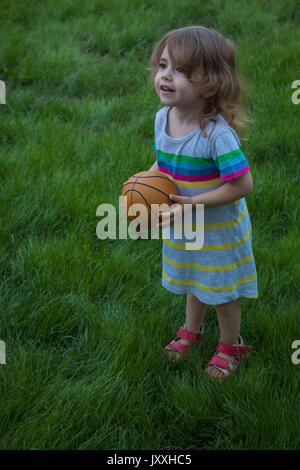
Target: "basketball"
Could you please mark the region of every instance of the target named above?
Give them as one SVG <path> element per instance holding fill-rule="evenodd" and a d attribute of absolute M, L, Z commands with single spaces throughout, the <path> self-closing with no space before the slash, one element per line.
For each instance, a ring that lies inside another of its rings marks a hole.
<path fill-rule="evenodd" d="M 125 202 L 123 202 L 123 210 L 127 217 L 132 220 L 139 216 L 138 209 L 135 215 L 128 214 L 130 207 L 134 204 L 143 204 L 147 210 L 148 222 L 148 227 L 151 227 L 151 216 L 156 223 L 158 220 L 158 212 L 166 212 L 175 203 L 169 199 L 169 195 L 172 194 L 178 195 L 178 191 L 176 186 L 167 175 L 156 171 L 142 171 L 144 172 L 137 173 L 124 183 L 121 195 L 123 196 L 127 196 L 127 206 L 125 206 Z M 167 206 L 158 210 L 154 210 L 151 206 L 153 204 L 166 204 Z"/>

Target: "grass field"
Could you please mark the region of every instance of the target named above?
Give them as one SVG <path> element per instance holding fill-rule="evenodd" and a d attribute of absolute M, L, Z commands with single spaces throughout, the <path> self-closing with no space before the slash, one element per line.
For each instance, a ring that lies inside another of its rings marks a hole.
<path fill-rule="evenodd" d="M 299 79 L 300 10 L 298 1 L 190 0 L 121 0 L 61 0 L 49 1 L 1 0 L 0 79 L 6 83 L 6 104 L 0 106 L 0 217 L 1 262 L 0 339 L 6 343 L 6 364 L 0 365 L 0 449 L 299 449 L 299 366 L 292 362 L 292 342 L 300 339 L 299 322 L 300 241 L 299 234 L 300 106 L 292 103 L 292 81 Z M 191 354 L 184 363 L 173 365 L 166 361 L 164 349 L 184 320 L 186 296 L 173 295 L 161 286 L 162 240 L 99 240 L 96 235 L 96 208 L 104 202 L 117 206 L 123 182 L 133 174 L 147 169 L 153 164 L 154 118 L 161 106 L 149 78 L 149 58 L 154 45 L 167 30 L 195 24 L 213 27 L 236 42 L 241 73 L 248 85 L 247 112 L 252 121 L 242 145 L 251 168 L 255 188 L 247 198 L 253 233 L 253 248 L 258 274 L 259 298 L 255 300 L 242 299 L 242 335 L 253 351 L 237 375 L 221 385 L 204 374 L 203 367 L 213 354 L 219 335 L 215 310 L 209 306 L 205 320 L 206 333 L 203 347 Z"/>

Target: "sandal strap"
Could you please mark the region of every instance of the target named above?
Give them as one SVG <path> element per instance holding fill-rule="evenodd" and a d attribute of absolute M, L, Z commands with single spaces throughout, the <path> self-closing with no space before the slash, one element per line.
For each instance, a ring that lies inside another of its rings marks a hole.
<path fill-rule="evenodd" d="M 182 343 L 178 342 L 174 340 L 169 344 L 167 345 L 166 349 L 171 349 L 177 351 L 183 355 L 187 353 L 189 349 L 189 346 L 185 345 Z"/>
<path fill-rule="evenodd" d="M 227 376 L 237 368 L 237 364 L 233 363 L 231 363 L 227 360 L 226 359 L 216 355 L 214 355 L 207 365 L 208 366 L 212 366 L 216 368 L 222 372 L 225 376 Z"/>
<path fill-rule="evenodd" d="M 251 351 L 251 346 L 245 345 L 230 345 L 219 342 L 217 346 L 217 351 L 220 352 L 230 355 L 235 356 L 239 356 L 243 357 Z"/>
<path fill-rule="evenodd" d="M 185 328 L 181 326 L 178 331 L 177 334 L 178 337 L 185 340 L 192 342 L 200 342 L 202 339 L 202 333 L 197 333 L 186 330 Z"/>
<path fill-rule="evenodd" d="M 215 354 L 209 362 L 208 362 L 207 366 L 211 365 L 216 366 L 219 368 L 226 369 L 227 371 L 228 367 L 228 362 L 230 362 L 226 359 L 216 355 Z"/>

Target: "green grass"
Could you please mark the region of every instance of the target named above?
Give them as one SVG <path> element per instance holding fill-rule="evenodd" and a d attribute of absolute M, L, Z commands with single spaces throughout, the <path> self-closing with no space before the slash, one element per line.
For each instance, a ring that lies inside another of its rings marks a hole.
<path fill-rule="evenodd" d="M 292 0 L 270 1 L 183 1 L 94 0 L 88 1 L 62 0 L 50 2 L 1 0 L 0 79 L 6 82 L 6 105 L 0 105 L 0 202 L 0 248 L 1 254 L 0 337 L 6 344 L 6 365 L 0 365 L 0 448 L 6 449 L 299 449 L 299 366 L 292 363 L 292 342 L 299 337 L 299 216 L 300 106 L 292 103 L 292 82 L 299 78 L 300 3 Z M 213 354 L 219 335 L 215 310 L 209 306 L 205 320 L 206 332 L 204 345 L 180 365 L 167 364 L 163 350 L 184 320 L 186 297 L 171 294 L 161 286 L 161 240 L 99 240 L 96 235 L 96 209 L 102 202 L 117 205 L 123 182 L 135 173 L 149 168 L 153 162 L 154 116 L 161 106 L 149 79 L 149 58 L 154 45 L 167 30 L 193 24 L 212 26 L 236 42 L 241 73 L 246 79 L 248 90 L 247 111 L 253 122 L 242 145 L 251 167 L 255 187 L 247 199 L 253 230 L 253 248 L 258 272 L 259 298 L 254 301 L 242 299 L 242 334 L 253 351 L 237 375 L 222 385 L 211 380 L 204 374 L 203 367 Z"/>

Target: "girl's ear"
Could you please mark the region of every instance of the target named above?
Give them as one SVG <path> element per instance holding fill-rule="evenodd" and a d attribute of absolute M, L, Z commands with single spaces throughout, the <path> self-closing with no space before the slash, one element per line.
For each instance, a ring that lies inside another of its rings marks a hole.
<path fill-rule="evenodd" d="M 210 98 L 210 97 L 214 96 L 215 92 L 213 91 L 208 91 L 206 92 L 202 95 L 206 98 Z"/>

